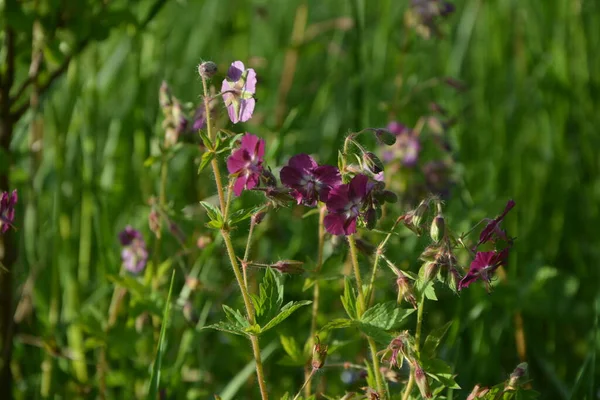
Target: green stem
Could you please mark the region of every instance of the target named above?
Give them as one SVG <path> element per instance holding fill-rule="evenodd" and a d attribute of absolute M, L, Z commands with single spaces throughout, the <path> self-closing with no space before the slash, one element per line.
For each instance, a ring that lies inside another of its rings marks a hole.
<path fill-rule="evenodd" d="M 377 355 L 377 350 L 376 345 L 374 341 L 371 337 L 367 337 L 368 342 L 370 347 L 371 355 L 373 362 L 373 367 L 375 375 L 378 395 L 379 394 L 383 399 L 387 398 L 387 393 L 386 395 L 381 373 L 379 359 Z"/>
<path fill-rule="evenodd" d="M 367 289 L 367 306 L 371 304 L 373 300 L 373 288 L 379 264 L 380 259 L 383 255 L 384 250 L 386 245 L 398 224 L 402 221 L 398 218 L 388 233 L 383 241 L 379 244 L 378 248 L 377 248 L 372 270 L 368 288 Z"/>
<path fill-rule="evenodd" d="M 243 281 L 246 288 L 248 288 L 247 275 L 247 268 L 246 264 L 248 260 L 250 250 L 251 246 L 251 241 L 253 234 L 255 225 L 254 218 L 251 218 L 251 221 L 247 240 L 246 247 L 243 260 L 244 264 L 242 265 L 243 277 Z"/>
<path fill-rule="evenodd" d="M 417 322 L 415 336 L 415 351 L 418 357 L 419 356 L 420 346 L 420 341 L 422 324 L 423 316 L 424 302 L 425 298 L 422 293 L 418 306 L 417 317 Z M 410 377 L 405 390 L 402 400 L 408 400 L 410 396 L 410 393 L 414 384 L 414 369 L 411 365 L 411 372 Z"/>
<path fill-rule="evenodd" d="M 324 219 L 326 211 L 326 207 L 324 205 L 320 205 L 318 235 L 318 254 L 317 265 L 315 269 L 315 280 L 313 288 L 313 298 L 312 311 L 310 335 L 308 340 L 312 345 L 312 341 L 316 333 L 317 323 L 317 319 L 319 308 L 320 288 L 318 275 L 323 265 L 323 253 L 325 238 L 325 234 Z M 311 386 L 307 383 L 314 372 L 311 366 L 307 366 L 305 370 L 305 385 L 303 386 L 305 390 L 304 397 L 309 397 L 311 393 Z"/>
<path fill-rule="evenodd" d="M 244 279 L 238 263 L 230 236 L 227 230 L 221 228 L 221 235 L 225 243 L 230 262 L 239 287 L 242 293 L 248 319 L 251 325 L 255 325 L 255 320 L 254 311 L 246 285 L 244 283 Z M 259 340 L 257 336 L 252 335 L 250 336 L 256 367 L 257 377 L 259 384 L 262 399 L 267 400 L 268 397 L 261 358 Z M 228 209 L 225 197 L 217 159 L 213 158 L 211 165 L 215 179 L 221 209 L 223 216 L 223 220 L 227 222 L 227 213 Z M 214 142 L 215 136 L 213 133 L 211 119 L 209 103 L 208 90 L 206 78 L 202 77 L 202 81 L 204 93 L 204 99 L 207 133 L 211 141 Z"/>
<path fill-rule="evenodd" d="M 359 312 L 359 318 L 365 310 L 365 301 L 363 293 L 363 287 L 358 260 L 357 250 L 354 235 L 348 235 L 348 241 L 350 249 L 350 254 L 351 258 L 358 291 L 358 295 L 359 307 L 360 311 Z"/>
<path fill-rule="evenodd" d="M 304 387 L 309 387 L 308 384 L 311 380 L 316 370 L 316 369 L 312 368 L 310 373 L 306 376 L 305 381 L 301 388 L 300 388 L 298 392 L 293 399 L 293 400 L 297 400 L 301 394 L 302 390 L 306 388 Z"/>

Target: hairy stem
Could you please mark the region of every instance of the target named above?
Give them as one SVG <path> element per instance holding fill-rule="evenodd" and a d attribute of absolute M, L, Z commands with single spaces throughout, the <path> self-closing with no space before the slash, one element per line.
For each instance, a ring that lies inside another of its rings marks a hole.
<path fill-rule="evenodd" d="M 255 224 L 254 218 L 251 218 L 251 221 L 247 240 L 246 247 L 244 255 L 242 268 L 243 274 L 243 281 L 246 288 L 248 288 L 247 275 L 247 268 L 246 264 L 248 260 L 250 250 L 251 246 L 251 242 L 254 230 Z"/>
<path fill-rule="evenodd" d="M 297 400 L 301 394 L 303 389 L 310 385 L 308 385 L 312 378 L 316 370 L 317 369 L 312 368 L 308 375 L 305 378 L 305 380 L 302 386 L 299 390 L 298 392 L 293 399 L 293 400 Z"/>
<path fill-rule="evenodd" d="M 221 235 L 225 243 L 230 262 L 239 287 L 241 291 L 248 319 L 251 325 L 255 325 L 255 320 L 254 311 L 247 288 L 244 281 L 235 253 L 229 232 L 225 229 L 221 229 Z M 261 358 L 259 340 L 257 336 L 251 335 L 250 338 L 256 366 L 257 377 L 261 394 L 262 400 L 267 400 L 268 396 Z M 213 158 L 211 164 L 217 188 L 220 205 L 223 216 L 223 220 L 227 222 L 227 213 L 228 209 L 225 197 L 217 159 Z M 206 78 L 202 77 L 202 81 L 204 93 L 204 99 L 207 133 L 211 141 L 214 142 L 216 134 L 213 132 L 210 114 L 208 84 L 207 86 Z"/>
<path fill-rule="evenodd" d="M 385 393 L 385 387 L 382 379 L 379 360 L 377 355 L 377 351 L 376 344 L 371 337 L 367 337 L 370 349 L 376 381 L 377 389 L 378 394 L 380 395 L 382 399 L 387 398 L 387 393 Z"/>
<path fill-rule="evenodd" d="M 398 224 L 403 220 L 398 218 L 382 242 L 377 247 L 370 279 L 366 297 L 368 307 L 371 304 L 374 298 L 373 295 L 373 289 L 374 283 L 379 265 L 380 258 L 385 255 L 383 253 L 386 245 Z"/>
<path fill-rule="evenodd" d="M 365 301 L 363 293 L 363 287 L 358 260 L 357 250 L 354 235 L 348 235 L 348 241 L 350 249 L 350 254 L 352 262 L 353 268 L 354 273 L 357 285 L 358 292 L 359 310 L 360 308 L 359 317 L 365 310 Z"/>
<path fill-rule="evenodd" d="M 423 316 L 424 302 L 425 298 L 422 293 L 418 306 L 417 317 L 417 322 L 415 334 L 415 351 L 418 356 L 420 349 L 420 341 L 422 324 Z M 411 365 L 411 372 L 410 377 L 405 390 L 402 400 L 407 400 L 411 397 L 409 396 L 415 381 L 414 376 L 414 369 Z"/>
<path fill-rule="evenodd" d="M 318 256 L 315 271 L 316 276 L 313 288 L 313 298 L 312 311 L 310 335 L 308 339 L 309 343 L 311 343 L 316 333 L 317 323 L 317 319 L 319 308 L 320 289 L 318 273 L 320 272 L 323 264 L 323 253 L 325 238 L 325 234 L 324 219 L 326 211 L 326 207 L 321 204 L 319 215 L 318 240 Z M 305 391 L 304 396 L 309 397 L 311 393 L 311 385 L 307 383 L 314 372 L 312 366 L 307 366 L 305 369 L 305 382 L 304 389 Z"/>

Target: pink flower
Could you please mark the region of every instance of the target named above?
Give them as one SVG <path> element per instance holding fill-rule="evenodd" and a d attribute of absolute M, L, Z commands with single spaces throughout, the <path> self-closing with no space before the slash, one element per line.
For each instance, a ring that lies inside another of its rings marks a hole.
<path fill-rule="evenodd" d="M 326 204 L 328 210 L 328 214 L 324 220 L 324 225 L 329 233 L 335 235 L 349 235 L 356 232 L 356 223 L 359 216 L 374 185 L 369 180 L 366 175 L 359 174 L 354 177 L 349 184 L 343 184 L 331 189 Z"/>
<path fill-rule="evenodd" d="M 325 165 L 320 167 L 313 158 L 306 154 L 299 154 L 292 157 L 289 161 L 287 166 L 283 167 L 280 173 L 281 182 L 286 186 L 293 189 L 292 195 L 297 199 L 298 204 L 302 203 L 309 206 L 314 206 L 318 200 L 326 201 L 329 193 L 331 189 L 342 184 L 341 177 L 339 171 L 336 167 Z"/>
<path fill-rule="evenodd" d="M 508 201 L 502 214 L 490 221 L 482 231 L 477 246 L 490 241 L 494 242 L 496 238 L 499 238 L 506 241 L 510 241 L 505 232 L 500 228 L 500 224 L 509 211 L 515 206 L 515 202 L 512 199 Z"/>
<path fill-rule="evenodd" d="M 227 108 L 230 120 L 235 123 L 248 121 L 252 116 L 256 102 L 254 96 L 256 88 L 256 72 L 252 69 L 245 69 L 244 64 L 240 61 L 234 61 L 231 65 L 228 71 L 227 79 L 223 80 L 221 91 L 224 101 Z"/>
<path fill-rule="evenodd" d="M 244 189 L 250 190 L 258 185 L 263 167 L 263 160 L 265 148 L 265 141 L 252 134 L 248 133 L 242 137 L 240 148 L 234 151 L 227 160 L 227 167 L 230 174 L 238 176 L 233 188 L 235 195 L 239 196 Z"/>
<path fill-rule="evenodd" d="M 15 206 L 18 199 L 17 192 L 16 188 L 9 196 L 9 192 L 2 192 L 0 199 L 0 232 L 5 233 L 11 227 L 14 220 L 15 212 Z"/>
<path fill-rule="evenodd" d="M 457 289 L 461 290 L 467 287 L 472 283 L 478 280 L 478 279 L 484 281 L 489 292 L 489 284 L 495 270 L 506 263 L 508 256 L 509 248 L 506 248 L 500 252 L 496 251 L 478 252 L 475 258 L 471 264 L 468 272 L 464 278 L 460 282 Z"/>

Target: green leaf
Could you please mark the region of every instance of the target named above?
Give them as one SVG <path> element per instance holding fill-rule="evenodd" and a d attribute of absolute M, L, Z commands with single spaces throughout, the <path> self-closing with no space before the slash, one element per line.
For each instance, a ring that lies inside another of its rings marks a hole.
<path fill-rule="evenodd" d="M 357 326 L 361 332 L 372 338 L 381 344 L 388 345 L 394 339 L 394 335 L 389 333 L 384 329 L 380 327 L 373 325 L 361 322 L 357 322 Z"/>
<path fill-rule="evenodd" d="M 202 155 L 199 167 L 197 172 L 199 173 L 204 170 L 213 159 L 215 155 L 215 153 L 211 151 L 207 151 L 202 154 Z"/>
<path fill-rule="evenodd" d="M 297 342 L 293 337 L 289 336 L 280 335 L 280 341 L 282 345 L 284 350 L 294 363 L 299 363 L 299 365 L 304 365 L 305 362 L 303 353 L 299 346 Z"/>
<path fill-rule="evenodd" d="M 232 308 L 224 304 L 223 303 L 223 308 L 226 314 L 226 316 L 230 323 L 236 326 L 242 330 L 249 328 L 250 324 L 240 311 L 232 309 Z"/>
<path fill-rule="evenodd" d="M 213 149 L 212 143 L 209 137 L 208 136 L 207 131 L 203 130 L 200 130 L 199 133 L 201 139 L 205 147 L 212 153 L 211 149 Z"/>
<path fill-rule="evenodd" d="M 334 329 L 342 329 L 354 326 L 355 325 L 355 321 L 349 319 L 345 319 L 341 318 L 339 319 L 335 319 L 331 321 L 321 328 L 320 331 L 326 331 Z"/>
<path fill-rule="evenodd" d="M 414 312 L 414 309 L 403 309 L 399 307 L 395 301 L 392 301 L 384 303 L 376 304 L 364 313 L 361 318 L 361 322 L 367 324 L 386 330 L 396 329 L 404 319 L 409 315 Z"/>
<path fill-rule="evenodd" d="M 427 358 L 431 358 L 435 356 L 435 353 L 442 339 L 452 324 L 453 321 L 449 321 L 449 322 L 438 328 L 433 330 L 427 337 L 425 341 L 424 345 L 421 351 L 422 356 Z"/>
<path fill-rule="evenodd" d="M 238 335 L 243 336 L 248 336 L 248 334 L 245 330 L 241 329 L 237 326 L 231 323 L 221 321 L 217 323 L 200 328 L 201 330 L 208 329 L 212 329 L 221 331 Z"/>
<path fill-rule="evenodd" d="M 263 333 L 279 324 L 289 317 L 294 312 L 301 307 L 308 305 L 312 303 L 312 301 L 308 301 L 304 300 L 306 301 L 290 302 L 283 307 L 278 315 L 276 316 L 270 321 L 261 329 L 261 333 Z"/>
<path fill-rule="evenodd" d="M 443 385 L 448 388 L 456 389 L 460 389 L 460 386 L 454 381 L 455 374 L 452 373 L 452 368 L 444 361 L 440 359 L 426 359 L 422 361 L 422 366 L 428 375 L 439 382 Z"/>
<path fill-rule="evenodd" d="M 350 283 L 350 279 L 347 277 L 345 277 L 344 288 L 344 293 L 342 297 L 341 296 L 342 303 L 347 314 L 351 319 L 357 319 L 357 315 L 356 302 L 357 304 L 356 294 Z"/>
<path fill-rule="evenodd" d="M 259 288 L 259 295 L 251 295 L 251 298 L 254 304 L 257 323 L 262 326 L 273 318 L 278 313 L 283 301 L 283 294 L 284 290 L 281 282 L 281 278 L 275 274 L 271 268 L 267 268 L 264 276 Z"/>
<path fill-rule="evenodd" d="M 171 296 L 172 298 L 173 287 L 175 276 L 175 271 L 173 271 L 166 303 L 164 309 L 161 329 L 159 337 L 156 355 L 152 370 L 148 393 L 148 399 L 156 399 L 158 395 L 162 363 L 163 357 L 166 350 L 166 333 L 170 320 Z"/>
<path fill-rule="evenodd" d="M 206 225 L 215 229 L 220 229 L 223 225 L 223 220 L 221 212 L 219 208 L 205 201 L 200 201 L 200 205 L 205 209 L 210 220 L 210 222 Z"/>
<path fill-rule="evenodd" d="M 246 209 L 237 210 L 236 212 L 232 213 L 230 217 L 229 218 L 228 224 L 230 225 L 234 225 L 244 220 L 249 218 L 264 208 L 263 204 L 262 206 L 258 206 Z"/>

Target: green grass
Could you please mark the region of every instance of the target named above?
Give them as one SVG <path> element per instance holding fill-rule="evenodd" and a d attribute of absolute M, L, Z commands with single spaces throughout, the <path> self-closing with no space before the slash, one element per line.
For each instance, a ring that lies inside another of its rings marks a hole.
<path fill-rule="evenodd" d="M 55 339 L 81 357 L 74 361 L 53 358 L 42 350 L 14 341 L 15 398 L 37 398 L 40 394 L 69 399 L 78 390 L 98 390 L 94 364 L 104 344 L 112 367 L 105 379 L 111 398 L 131 398 L 143 395 L 155 347 L 152 330 L 137 331 L 131 318 L 119 314 L 120 326 L 106 336 L 102 336 L 113 284 L 106 276 L 119 274 L 120 260 L 117 233 L 127 224 L 147 230 L 148 198 L 158 192 L 158 166 L 146 167 L 143 162 L 156 151 L 161 118 L 157 95 L 161 80 L 166 79 L 179 99 L 197 103 L 202 87 L 195 68 L 201 60 L 214 60 L 223 72 L 232 60 L 241 60 L 255 67 L 259 76 L 257 114 L 244 128 L 268 140 L 267 159 L 273 167 L 284 164 L 290 155 L 305 151 L 316 155 L 321 161 L 336 162 L 337 150 L 346 132 L 382 126 L 394 118 L 413 125 L 434 100 L 458 119 L 450 132 L 461 179 L 448 204 L 450 219 L 471 221 L 498 213 L 510 197 L 518 203 L 506 226 L 518 239 L 507 270 L 509 284 L 499 286 L 491 297 L 482 290 L 467 291 L 458 299 L 449 295 L 427 311 L 430 326 L 454 318 L 445 357 L 454 361 L 459 384 L 467 389 L 477 383 L 492 384 L 505 379 L 518 362 L 515 341 L 514 314 L 522 313 L 532 385 L 547 399 L 592 399 L 600 378 L 594 355 L 600 347 L 597 324 L 600 206 L 600 112 L 600 3 L 592 0 L 566 1 L 458 0 L 456 13 L 444 24 L 445 38 L 425 41 L 403 26 L 404 1 L 236 1 L 206 0 L 168 3 L 142 32 L 125 25 L 112 30 L 106 40 L 91 43 L 43 97 L 39 114 L 27 113 L 17 124 L 12 143 L 12 182 L 22 192 L 18 210 L 19 259 L 13 271 L 17 303 L 26 279 L 34 279 L 32 311 L 19 325 L 19 332 Z M 169 344 L 176 344 L 184 334 L 192 344 L 180 355 L 175 348 L 165 350 L 163 364 L 182 363 L 197 380 L 186 381 L 175 368 L 162 373 L 177 398 L 208 398 L 209 393 L 230 392 L 229 379 L 243 372 L 251 353 L 243 339 L 192 329 L 175 306 Z M 193 297 L 195 312 L 213 321 L 219 318 L 220 303 L 239 301 L 227 263 L 219 241 L 202 251 L 194 248 L 194 238 L 189 238 L 190 253 L 174 262 L 177 288 L 189 271 L 196 270 L 207 291 Z M 288 223 L 296 209 L 279 211 L 259 227 L 252 257 L 316 258 L 315 219 L 303 224 Z M 214 194 L 214 184 L 207 170 L 198 178 L 192 152 L 185 152 L 169 163 L 168 197 L 176 211 Z M 273 349 L 265 367 L 275 393 L 294 390 L 302 383 L 300 370 L 276 365 L 282 353 Z M 469 88 L 461 94 L 444 85 L 418 91 L 421 82 L 448 75 L 462 81 Z M 413 241 L 398 241 L 389 255 L 415 263 L 419 244 Z M 307 5 L 306 41 L 291 42 L 296 11 Z M 286 51 L 298 56 L 288 94 L 280 94 Z M 326 283 L 326 315 L 340 312 L 338 285 Z M 181 222 L 187 233 L 205 233 L 204 220 L 196 218 Z M 310 292 L 301 292 L 302 278 L 287 279 L 297 299 L 307 299 Z M 169 236 L 159 242 L 163 253 L 174 252 L 178 244 Z M 310 315 L 299 312 L 294 324 L 308 328 Z M 331 387 L 343 387 L 334 371 L 325 375 Z M 151 297 L 148 305 L 132 301 L 131 307 L 156 306 L 161 302 Z M 28 60 L 20 61 L 18 77 L 26 76 Z M 244 246 L 244 232 L 234 234 L 235 246 Z M 40 151 L 31 152 L 33 134 L 40 140 Z M 382 290 L 391 292 L 394 284 L 381 281 Z M 330 29 L 325 22 L 345 17 Z M 283 331 L 295 332 L 293 323 L 287 322 Z M 281 121 L 275 114 L 284 105 Z M 455 395 L 464 399 L 466 390 Z"/>

